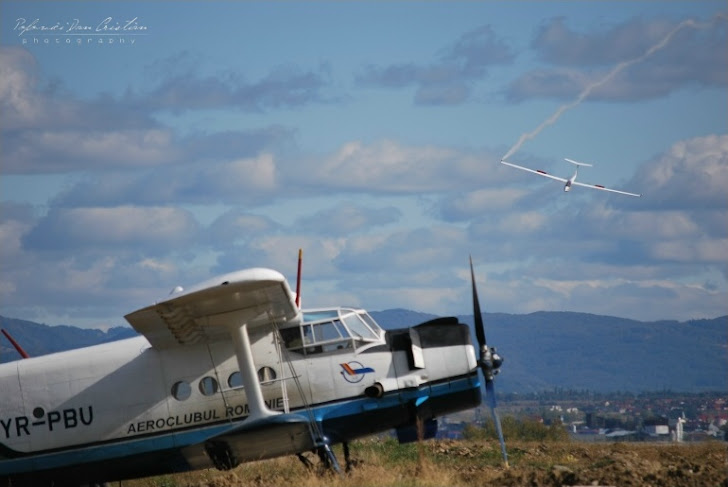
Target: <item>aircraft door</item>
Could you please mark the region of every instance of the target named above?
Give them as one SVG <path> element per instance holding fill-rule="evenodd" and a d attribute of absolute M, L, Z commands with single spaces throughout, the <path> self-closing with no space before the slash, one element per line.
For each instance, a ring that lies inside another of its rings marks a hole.
<path fill-rule="evenodd" d="M 309 379 L 310 401 L 318 403 L 331 400 L 335 398 L 335 391 L 331 369 L 331 362 L 329 357 L 319 355 L 307 358 L 306 362 L 307 364 L 306 371 Z"/>

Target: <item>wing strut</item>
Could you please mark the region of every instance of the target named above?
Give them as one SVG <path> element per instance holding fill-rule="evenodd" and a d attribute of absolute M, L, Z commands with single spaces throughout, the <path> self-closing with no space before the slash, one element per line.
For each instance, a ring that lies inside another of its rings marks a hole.
<path fill-rule="evenodd" d="M 235 324 L 229 326 L 229 331 L 232 337 L 237 359 L 241 374 L 242 381 L 246 392 L 250 413 L 247 420 L 253 421 L 270 417 L 280 414 L 269 409 L 265 404 L 261 387 L 255 368 L 247 327 L 247 324 Z"/>
<path fill-rule="evenodd" d="M 230 325 L 229 330 L 234 346 L 243 384 L 247 395 L 249 411 L 249 415 L 245 422 L 254 422 L 258 420 L 263 420 L 282 414 L 271 410 L 265 404 L 261 387 L 255 368 L 255 364 L 252 357 L 252 351 L 246 323 L 238 325 Z M 323 432 L 320 424 L 308 404 L 306 408 L 310 416 L 309 425 L 312 441 L 322 461 L 327 468 L 331 468 L 339 474 L 341 470 L 331 447 L 331 441 Z M 288 360 L 294 379 L 300 389 L 300 384 L 289 360 Z"/>

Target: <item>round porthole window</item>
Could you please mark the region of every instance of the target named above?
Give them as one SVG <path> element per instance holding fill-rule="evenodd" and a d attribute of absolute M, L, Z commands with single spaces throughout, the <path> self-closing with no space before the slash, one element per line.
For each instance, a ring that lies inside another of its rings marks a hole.
<path fill-rule="evenodd" d="M 212 377 L 207 376 L 200 380 L 199 387 L 200 392 L 205 396 L 209 396 L 215 394 L 218 390 L 218 384 L 216 380 Z"/>
<path fill-rule="evenodd" d="M 183 401 L 189 398 L 191 394 L 191 389 L 190 384 L 184 381 L 177 381 L 172 387 L 172 396 L 179 401 Z"/>
<path fill-rule="evenodd" d="M 228 379 L 228 383 L 229 387 L 234 389 L 243 387 L 242 377 L 240 372 L 236 371 L 231 374 Z"/>
<path fill-rule="evenodd" d="M 259 368 L 258 373 L 259 380 L 262 384 L 266 384 L 272 382 L 276 379 L 277 375 L 274 369 L 267 366 Z"/>

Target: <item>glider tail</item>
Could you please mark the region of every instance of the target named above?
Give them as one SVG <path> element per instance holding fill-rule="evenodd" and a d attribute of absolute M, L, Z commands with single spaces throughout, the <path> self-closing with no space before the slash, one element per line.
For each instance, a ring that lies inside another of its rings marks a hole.
<path fill-rule="evenodd" d="M 566 161 L 571 163 L 577 166 L 583 166 L 592 167 L 592 164 L 584 163 L 572 160 L 572 159 L 565 158 Z"/>

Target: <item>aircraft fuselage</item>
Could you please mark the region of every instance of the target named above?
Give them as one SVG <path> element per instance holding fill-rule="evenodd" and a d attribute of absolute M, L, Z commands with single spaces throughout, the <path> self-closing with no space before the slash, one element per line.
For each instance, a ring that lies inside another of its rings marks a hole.
<path fill-rule="evenodd" d="M 467 327 L 453 318 L 436 320 L 411 328 L 389 331 L 367 341 L 340 339 L 298 344 L 281 339 L 286 330 L 253 330 L 249 336 L 265 407 L 276 414 L 270 420 L 249 421 L 251 409 L 242 383 L 234 346 L 229 340 L 157 350 L 143 336 L 81 349 L 0 364 L 0 486 L 36 485 L 109 481 L 212 467 L 231 468 L 241 462 L 303 452 L 316 447 L 316 436 L 310 432 L 312 424 L 334 444 L 378 432 L 411 426 L 418 419 L 429 420 L 443 414 L 478 406 L 481 397 L 476 358 Z"/>

